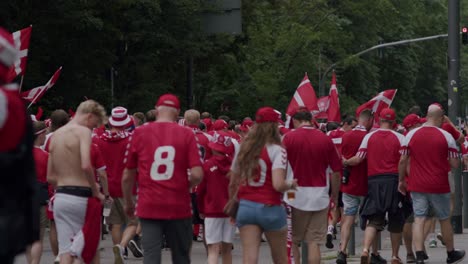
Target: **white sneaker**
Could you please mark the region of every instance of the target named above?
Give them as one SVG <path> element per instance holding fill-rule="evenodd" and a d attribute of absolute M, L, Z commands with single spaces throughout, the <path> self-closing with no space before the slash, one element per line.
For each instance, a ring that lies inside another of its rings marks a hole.
<path fill-rule="evenodd" d="M 115 258 L 114 264 L 125 264 L 124 257 L 123 255 L 124 251 L 123 247 L 119 245 L 115 245 L 113 246 L 114 260 Z"/>
<path fill-rule="evenodd" d="M 54 261 L 54 264 L 59 264 L 60 263 L 60 259 L 58 255 L 57 255 Z"/>

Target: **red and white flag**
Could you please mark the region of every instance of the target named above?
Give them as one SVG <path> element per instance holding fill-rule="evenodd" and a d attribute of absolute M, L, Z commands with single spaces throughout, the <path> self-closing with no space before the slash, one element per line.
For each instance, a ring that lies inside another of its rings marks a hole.
<path fill-rule="evenodd" d="M 28 52 L 30 41 L 31 34 L 32 30 L 32 25 L 24 29 L 17 31 L 12 34 L 13 36 L 15 46 L 19 51 L 19 55 L 13 66 L 10 69 L 7 76 L 7 82 L 11 82 L 15 77 L 21 74 L 24 74 L 26 68 Z"/>
<path fill-rule="evenodd" d="M 330 97 L 328 96 L 322 96 L 324 97 L 320 97 L 317 101 L 317 104 L 319 111 L 317 115 L 314 117 L 317 119 L 328 119 L 328 111 L 330 103 Z"/>
<path fill-rule="evenodd" d="M 390 90 L 386 90 L 380 93 L 367 102 L 358 107 L 356 111 L 356 115 L 358 116 L 361 111 L 365 109 L 370 109 L 374 115 L 374 123 L 378 123 L 378 117 L 381 111 L 382 110 L 390 107 L 397 91 L 397 89 L 392 89 Z"/>
<path fill-rule="evenodd" d="M 299 85 L 287 109 L 286 114 L 290 116 L 292 112 L 296 109 L 301 106 L 305 106 L 310 111 L 313 113 L 318 113 L 317 99 L 315 91 L 311 84 L 309 79 L 306 73 L 302 81 Z"/>
<path fill-rule="evenodd" d="M 331 85 L 329 95 L 329 105 L 327 113 L 328 115 L 328 122 L 335 122 L 340 123 L 341 121 L 340 107 L 339 103 L 338 92 L 336 84 L 336 75 L 333 71 Z"/>
<path fill-rule="evenodd" d="M 51 78 L 44 86 L 40 86 L 32 89 L 28 91 L 22 92 L 21 95 L 23 99 L 28 101 L 32 104 L 36 102 L 44 95 L 46 91 L 53 87 L 60 75 L 62 67 L 60 67 L 54 74 Z"/>

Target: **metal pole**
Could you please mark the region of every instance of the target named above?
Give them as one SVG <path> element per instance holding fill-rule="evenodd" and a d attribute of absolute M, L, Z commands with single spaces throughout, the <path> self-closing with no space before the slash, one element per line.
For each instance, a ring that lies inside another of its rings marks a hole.
<path fill-rule="evenodd" d="M 114 108 L 114 69 L 112 66 L 110 71 L 111 85 L 111 109 Z"/>
<path fill-rule="evenodd" d="M 449 0 L 448 7 L 448 111 L 449 117 L 455 124 L 457 119 L 460 114 L 459 99 L 460 97 L 458 92 L 459 82 L 460 52 L 459 28 L 460 14 L 459 8 L 460 8 L 459 0 Z M 454 208 L 452 218 L 452 223 L 455 234 L 460 234 L 463 232 L 462 223 L 462 197 L 461 188 L 462 184 L 461 179 L 461 169 L 455 169 L 451 171 L 454 174 L 455 186 Z"/>
<path fill-rule="evenodd" d="M 190 55 L 187 59 L 187 101 L 187 105 L 188 109 L 192 109 L 193 107 L 193 56 Z"/>
<path fill-rule="evenodd" d="M 468 195 L 464 194 L 466 195 L 463 195 L 463 213 L 462 215 L 464 224 L 464 228 L 468 228 Z M 463 172 L 462 183 L 463 181 L 463 190 L 468 190 L 468 172 Z"/>

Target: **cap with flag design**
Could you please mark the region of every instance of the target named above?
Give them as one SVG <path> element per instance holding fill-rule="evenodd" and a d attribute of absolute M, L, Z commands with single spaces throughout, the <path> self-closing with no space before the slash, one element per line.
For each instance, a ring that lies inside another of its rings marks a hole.
<path fill-rule="evenodd" d="M 389 108 L 386 108 L 382 110 L 379 115 L 380 119 L 390 121 L 395 121 L 396 117 L 395 111 L 393 109 Z"/>
<path fill-rule="evenodd" d="M 222 119 L 219 119 L 215 121 L 212 127 L 212 129 L 216 131 L 223 130 L 228 128 L 228 125 L 226 121 Z"/>
<path fill-rule="evenodd" d="M 10 33 L 2 28 L 0 28 L 0 78 L 3 82 L 7 82 L 7 76 L 10 68 L 15 62 L 20 52 L 15 48 L 13 37 Z"/>
<path fill-rule="evenodd" d="M 277 123 L 278 121 L 278 115 L 274 109 L 270 107 L 261 107 L 263 108 L 259 108 L 256 113 L 256 120 L 255 118 L 256 123 L 274 122 Z"/>
<path fill-rule="evenodd" d="M 211 139 L 208 144 L 208 147 L 215 151 L 217 151 L 228 155 L 232 154 L 234 150 L 234 146 L 232 142 L 232 139 L 228 133 L 223 131 L 216 131 L 213 135 Z"/>
<path fill-rule="evenodd" d="M 423 123 L 421 119 L 418 115 L 414 114 L 408 114 L 403 120 L 403 126 L 407 129 L 408 129 L 418 124 L 419 124 Z"/>
<path fill-rule="evenodd" d="M 128 114 L 127 109 L 123 107 L 119 106 L 112 109 L 111 117 L 109 119 L 109 124 L 114 127 L 126 127 L 130 124 L 128 123 L 133 123 L 133 121 Z"/>
<path fill-rule="evenodd" d="M 160 96 L 156 104 L 157 107 L 161 106 L 172 107 L 177 109 L 178 111 L 180 108 L 180 103 L 178 97 L 172 94 L 165 94 L 161 96 Z"/>

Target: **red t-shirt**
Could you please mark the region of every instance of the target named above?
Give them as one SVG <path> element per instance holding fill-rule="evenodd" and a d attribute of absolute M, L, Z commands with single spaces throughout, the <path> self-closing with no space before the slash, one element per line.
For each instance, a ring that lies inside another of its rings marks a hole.
<path fill-rule="evenodd" d="M 377 129 L 377 130 L 366 135 L 362 142 L 357 155 L 362 158 L 367 158 L 368 170 L 368 177 L 385 174 L 398 174 L 398 166 L 401 154 L 399 153 L 404 140 L 404 136 L 392 130 L 386 129 Z"/>
<path fill-rule="evenodd" d="M 402 149 L 402 154 L 410 157 L 410 167 L 408 181 L 408 188 L 410 191 L 426 193 L 450 193 L 450 188 L 448 178 L 448 173 L 450 170 L 448 159 L 457 157 L 458 153 L 455 140 L 449 133 L 439 128 L 432 126 L 423 126 L 409 132 L 405 139 Z"/>
<path fill-rule="evenodd" d="M 151 122 L 143 125 L 135 129 L 134 133 L 130 140 L 126 166 L 129 169 L 137 169 L 139 174 L 137 179 L 138 187 L 138 200 L 136 208 L 136 215 L 141 218 L 156 219 L 181 219 L 188 218 L 192 216 L 189 188 L 190 187 L 188 173 L 189 169 L 202 165 L 201 159 L 194 134 L 191 130 L 180 126 L 174 122 Z"/>
<path fill-rule="evenodd" d="M 206 133 L 205 133 L 198 128 L 198 126 L 189 126 L 187 127 L 191 128 L 196 138 L 198 146 L 199 144 L 200 155 L 203 161 L 204 161 L 208 160 L 211 156 L 212 154 L 210 149 L 208 146 L 208 144 L 212 136 Z"/>
<path fill-rule="evenodd" d="M 359 164 L 355 166 L 350 166 L 346 169 L 349 171 L 349 179 L 347 184 L 341 184 L 341 191 L 350 195 L 363 196 L 367 195 L 367 160 L 365 160 Z M 347 132 L 343 135 L 342 146 L 342 154 L 345 159 L 350 159 L 356 155 L 362 142 L 362 141 L 367 134 L 366 128 L 358 125 L 352 131 Z"/>
<path fill-rule="evenodd" d="M 48 156 L 49 156 L 47 152 L 38 147 L 34 147 L 33 150 L 33 154 L 35 162 L 36 175 L 37 177 L 38 182 L 43 183 L 47 183 L 47 174 Z"/>
<path fill-rule="evenodd" d="M 294 176 L 297 180 L 300 187 L 322 187 L 327 186 L 327 176 L 326 171 L 329 166 L 333 172 L 341 171 L 342 167 L 338 153 L 331 139 L 326 135 L 316 128 L 307 126 L 308 127 L 302 127 L 290 132 L 284 136 L 283 143 L 287 151 L 288 159 L 292 169 Z"/>
<path fill-rule="evenodd" d="M 343 129 L 339 128 L 339 129 L 334 130 L 327 133 L 328 136 L 332 139 L 333 143 L 338 151 L 339 154 L 342 155 L 342 139 L 345 132 Z"/>
<path fill-rule="evenodd" d="M 282 146 L 274 144 L 267 145 L 262 149 L 259 160 L 259 165 L 256 170 L 252 172 L 252 176 L 248 181 L 241 184 L 238 193 L 238 198 L 269 205 L 280 205 L 282 194 L 274 189 L 272 181 L 272 171 L 276 169 L 286 169 L 287 165 L 287 155 L 286 151 Z M 234 172 L 239 172 L 238 164 L 234 164 Z"/>
<path fill-rule="evenodd" d="M 122 187 L 122 181 L 123 171 L 125 167 L 125 163 L 124 161 L 128 143 L 131 133 L 124 131 L 114 132 L 106 131 L 95 142 L 98 146 L 105 164 L 108 180 L 108 184 L 109 192 L 111 197 L 123 197 Z"/>

